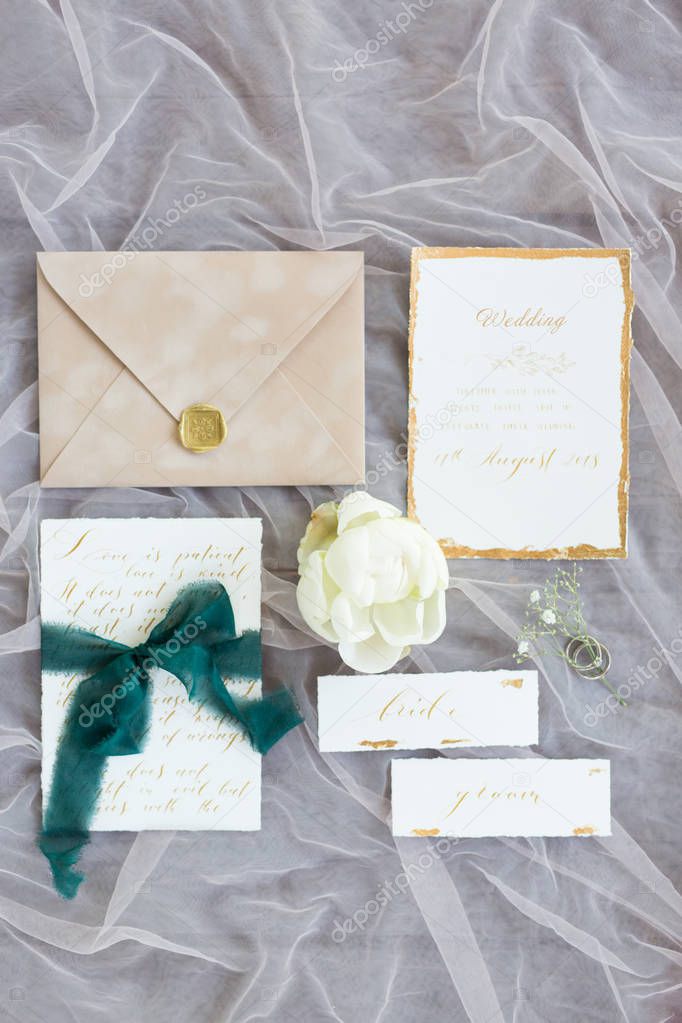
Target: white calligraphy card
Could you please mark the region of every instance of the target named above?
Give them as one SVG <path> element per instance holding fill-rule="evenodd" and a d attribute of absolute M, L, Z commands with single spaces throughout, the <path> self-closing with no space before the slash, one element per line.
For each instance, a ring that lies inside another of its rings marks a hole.
<path fill-rule="evenodd" d="M 422 248 L 413 250 L 410 327 L 410 389 L 408 455 L 408 512 L 438 539 L 447 557 L 526 558 L 626 558 L 629 376 L 632 304 L 629 249 Z"/>
<path fill-rule="evenodd" d="M 521 836 L 575 836 L 610 835 L 610 761 L 593 759 L 557 760 L 537 758 L 511 759 L 441 759 L 405 759 L 392 761 L 392 819 L 394 835 L 423 837 L 440 835 L 462 837 Z"/>
<path fill-rule="evenodd" d="M 536 671 L 497 670 L 423 674 L 394 674 L 367 676 L 326 676 L 318 679 L 318 727 L 319 747 L 322 752 L 379 750 L 531 745 L 538 743 L 538 677 Z"/>
<path fill-rule="evenodd" d="M 78 627 L 130 646 L 143 643 L 183 586 L 200 580 L 217 579 L 230 595 L 238 631 L 260 630 L 260 577 L 262 524 L 260 519 L 101 519 L 44 520 L 41 525 L 41 613 L 43 621 Z M 93 831 L 134 831 L 152 829 L 217 830 L 259 830 L 260 821 L 261 758 L 237 724 L 190 700 L 182 682 L 161 668 L 152 668 L 151 727 L 141 755 L 109 757 L 100 802 L 91 826 Z M 82 676 L 42 673 L 43 803 L 46 807 L 60 733 L 71 698 Z M 252 698 L 260 695 L 261 681 L 225 679 L 232 694 Z"/>

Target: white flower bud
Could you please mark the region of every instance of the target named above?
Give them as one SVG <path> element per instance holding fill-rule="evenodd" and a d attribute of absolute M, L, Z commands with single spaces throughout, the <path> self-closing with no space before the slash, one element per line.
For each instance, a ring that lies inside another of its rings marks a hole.
<path fill-rule="evenodd" d="M 401 516 L 399 510 L 362 492 L 352 492 L 337 505 L 328 502 L 316 508 L 298 550 L 300 578 L 297 590 L 299 608 L 306 623 L 314 632 L 331 642 L 338 643 L 340 656 L 351 668 L 364 673 L 386 672 L 415 645 L 432 643 L 441 635 L 445 626 L 445 593 L 449 580 L 446 560 L 438 544 L 419 524 Z"/>

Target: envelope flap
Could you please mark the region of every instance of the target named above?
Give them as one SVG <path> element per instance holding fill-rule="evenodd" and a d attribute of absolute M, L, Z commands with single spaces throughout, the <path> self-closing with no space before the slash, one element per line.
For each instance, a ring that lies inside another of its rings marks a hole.
<path fill-rule="evenodd" d="M 89 328 L 178 420 L 185 407 L 220 395 L 220 407 L 227 418 L 234 414 L 335 304 L 362 270 L 363 256 L 361 252 L 171 252 L 145 253 L 133 252 L 39 253 L 38 264 L 49 285 Z"/>

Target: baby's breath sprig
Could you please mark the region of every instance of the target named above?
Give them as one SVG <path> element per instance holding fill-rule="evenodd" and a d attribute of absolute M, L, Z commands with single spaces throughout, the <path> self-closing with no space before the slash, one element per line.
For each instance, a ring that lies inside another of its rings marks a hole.
<path fill-rule="evenodd" d="M 549 653 L 559 657 L 575 669 L 576 665 L 566 653 L 566 640 L 577 640 L 598 665 L 602 654 L 601 647 L 589 633 L 585 620 L 581 601 L 579 575 L 583 570 L 574 563 L 570 569 L 558 568 L 553 576 L 540 587 L 531 592 L 525 622 L 517 637 L 517 649 L 514 655 L 516 663 L 521 663 L 534 656 Z M 605 676 L 598 678 L 625 707 L 625 702 L 614 689 Z"/>

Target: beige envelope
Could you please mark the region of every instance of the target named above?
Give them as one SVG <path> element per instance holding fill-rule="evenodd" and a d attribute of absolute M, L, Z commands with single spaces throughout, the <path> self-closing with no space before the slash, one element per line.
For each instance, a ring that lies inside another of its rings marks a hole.
<path fill-rule="evenodd" d="M 353 484 L 364 480 L 364 362 L 363 255 L 359 252 L 97 252 L 37 254 L 37 271 L 41 482 L 45 487 Z M 215 449 L 199 453 L 182 447 L 178 425 L 184 409 L 201 402 L 220 409 L 227 424 L 227 438 Z"/>

